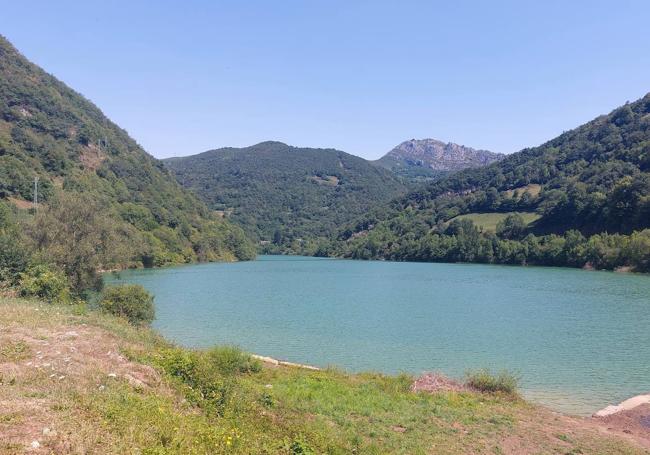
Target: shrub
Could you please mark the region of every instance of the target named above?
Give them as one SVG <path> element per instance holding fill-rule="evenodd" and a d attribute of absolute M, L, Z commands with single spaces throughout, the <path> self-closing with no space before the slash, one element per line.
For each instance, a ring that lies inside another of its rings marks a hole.
<path fill-rule="evenodd" d="M 292 455 L 310 455 L 315 453 L 310 446 L 303 441 L 299 440 L 294 440 L 289 447 L 289 453 Z"/>
<path fill-rule="evenodd" d="M 15 285 L 19 281 L 21 272 L 24 273 L 29 264 L 29 253 L 25 244 L 23 236 L 17 226 L 15 216 L 10 208 L 4 203 L 0 201 L 0 283 L 5 283 L 11 285 Z"/>
<path fill-rule="evenodd" d="M 63 272 L 51 270 L 47 265 L 36 265 L 29 268 L 20 275 L 19 288 L 20 294 L 23 296 L 40 298 L 50 303 L 67 303 L 71 302 L 68 280 Z"/>
<path fill-rule="evenodd" d="M 182 349 L 174 348 L 170 348 L 161 351 L 159 356 L 156 362 L 170 375 L 179 378 L 184 382 L 194 385 L 195 383 L 195 376 L 198 369 L 198 358 L 196 353 Z"/>
<path fill-rule="evenodd" d="M 23 244 L 15 237 L 0 233 L 0 282 L 5 282 L 11 285 L 15 284 L 20 278 L 21 273 L 25 271 L 29 261 L 29 256 L 27 251 Z"/>
<path fill-rule="evenodd" d="M 242 352 L 239 348 L 231 346 L 222 346 L 213 348 L 207 352 L 207 358 L 209 363 L 223 375 L 227 376 L 244 373 L 253 373 L 261 371 L 261 363 L 246 353 Z"/>
<path fill-rule="evenodd" d="M 225 377 L 210 359 L 210 352 L 200 351 L 187 351 L 182 349 L 172 348 L 161 351 L 157 363 L 164 369 L 166 373 L 176 378 L 183 384 L 187 386 L 184 390 L 186 399 L 191 403 L 201 407 L 209 414 L 223 416 L 232 399 L 235 387 L 234 378 Z"/>
<path fill-rule="evenodd" d="M 512 395 L 516 394 L 518 381 L 518 377 L 507 371 L 503 371 L 496 375 L 493 375 L 487 368 L 475 371 L 469 372 L 466 375 L 466 385 L 474 389 L 482 392 L 495 393 L 499 392 Z"/>
<path fill-rule="evenodd" d="M 118 286 L 108 287 L 104 292 L 99 304 L 100 308 L 105 311 L 116 316 L 125 318 L 131 323 L 136 325 L 147 324 L 151 323 L 155 319 L 154 297 L 140 285 L 122 285 Z"/>

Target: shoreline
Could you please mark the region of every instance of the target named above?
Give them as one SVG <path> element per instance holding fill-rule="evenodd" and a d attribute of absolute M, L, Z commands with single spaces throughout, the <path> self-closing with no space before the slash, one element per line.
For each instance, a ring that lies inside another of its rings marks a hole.
<path fill-rule="evenodd" d="M 593 417 L 598 418 L 613 416 L 621 413 L 626 411 L 630 411 L 638 407 L 645 405 L 650 405 L 650 394 L 640 394 L 627 399 L 617 405 L 609 405 L 604 408 L 599 410 L 593 414 Z"/>
<path fill-rule="evenodd" d="M 387 453 L 405 445 L 414 453 L 444 445 L 457 447 L 460 453 L 468 453 L 479 446 L 487 451 L 494 447 L 508 447 L 507 453 L 528 453 L 545 448 L 558 453 L 581 453 L 641 454 L 650 449 L 650 432 L 646 426 L 650 405 L 635 409 L 634 413 L 600 419 L 584 418 L 556 412 L 547 407 L 518 398 L 469 390 L 461 398 L 443 393 L 432 398 L 425 393 L 413 400 L 411 392 L 465 392 L 463 385 L 432 373 L 406 389 L 403 379 L 381 375 L 356 375 L 249 353 L 266 367 L 239 380 L 230 376 L 239 408 L 241 399 L 251 413 L 235 421 L 222 416 L 215 422 L 207 411 L 214 402 L 203 399 L 188 408 L 177 408 L 180 400 L 194 398 L 192 381 L 203 376 L 184 379 L 175 372 L 176 361 L 159 363 L 158 359 L 192 359 L 183 348 L 168 350 L 174 344 L 154 329 L 131 326 L 114 317 L 93 312 L 79 313 L 70 307 L 51 305 L 23 299 L 1 298 L 0 323 L 9 330 L 0 341 L 16 347 L 6 351 L 4 364 L 16 379 L 11 386 L 0 388 L 0 396 L 19 417 L 0 425 L 0 439 L 8 439 L 13 446 L 40 453 L 81 444 L 92 452 L 110 452 L 109 445 L 127 442 L 128 448 L 139 449 L 149 444 L 152 428 L 160 432 L 169 431 L 169 416 L 173 416 L 180 430 L 174 430 L 174 436 L 184 449 L 198 444 L 194 431 L 213 428 L 216 422 L 222 427 L 245 428 L 246 444 L 271 443 L 293 433 L 295 427 L 307 431 L 319 431 L 306 442 L 321 452 L 335 443 L 343 454 L 350 447 L 342 432 L 327 425 L 314 426 L 314 415 L 328 422 L 340 419 L 354 432 L 364 432 L 369 424 L 372 431 L 382 432 L 382 439 L 374 442 Z M 89 404 L 94 412 L 118 419 L 114 428 L 98 429 L 95 418 L 77 419 L 77 414 L 87 416 Z M 45 406 L 33 393 L 35 385 L 44 391 L 56 387 L 55 401 Z M 72 436 L 79 427 L 98 438 L 79 441 Z M 445 413 L 446 419 L 431 414 L 432 406 Z M 289 417 L 288 427 L 275 425 L 276 421 Z M 139 358 L 128 358 L 122 352 L 139 352 Z M 68 412 L 70 405 L 85 412 Z M 382 419 L 372 419 L 374 412 L 381 414 Z M 59 396 L 67 406 L 57 406 Z M 214 450 L 214 439 L 205 442 Z"/>
<path fill-rule="evenodd" d="M 616 405 L 609 405 L 591 414 L 590 418 L 595 419 L 606 417 L 615 417 L 627 411 L 631 411 L 639 407 L 646 405 L 650 406 L 650 393 L 648 394 L 642 394 L 633 396 L 623 401 Z M 251 353 L 250 356 L 255 359 L 272 366 L 282 366 L 309 370 L 312 371 L 323 371 L 323 368 L 318 367 L 311 365 L 286 361 L 267 356 Z M 564 415 L 570 415 L 565 412 L 559 411 L 553 411 L 558 412 Z M 538 404 L 549 409 L 548 406 L 538 402 Z M 429 373 L 423 373 L 421 376 L 427 375 Z M 418 377 L 414 376 L 417 382 Z M 445 376 L 446 379 L 450 379 Z"/>
<path fill-rule="evenodd" d="M 283 366 L 304 369 L 314 371 L 322 371 L 322 368 L 310 365 L 279 360 L 272 357 L 264 356 L 256 354 L 250 354 L 251 357 L 264 363 L 275 366 Z"/>

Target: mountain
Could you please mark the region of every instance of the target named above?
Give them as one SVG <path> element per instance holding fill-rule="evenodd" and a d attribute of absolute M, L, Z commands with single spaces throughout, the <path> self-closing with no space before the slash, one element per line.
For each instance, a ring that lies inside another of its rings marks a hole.
<path fill-rule="evenodd" d="M 49 201 L 58 194 L 80 193 L 102 207 L 102 212 L 111 218 L 114 225 L 124 226 L 129 238 L 122 239 L 137 247 L 132 256 L 123 260 L 154 265 L 199 260 L 249 258 L 253 253 L 252 245 L 241 229 L 216 216 L 194 196 L 179 186 L 160 161 L 147 154 L 127 133 L 112 122 L 91 102 L 23 57 L 6 39 L 0 36 L 0 198 L 19 207 L 29 207 L 34 195 L 34 179 L 39 178 L 39 201 L 47 206 Z"/>
<path fill-rule="evenodd" d="M 542 145 L 509 155 L 487 167 L 463 170 L 414 191 L 383 208 L 372 212 L 340 232 L 337 253 L 344 256 L 426 260 L 461 260 L 485 262 L 534 263 L 581 266 L 594 264 L 609 268 L 634 262 L 637 269 L 650 269 L 650 195 L 650 93 L 638 100 L 624 105 Z"/>
<path fill-rule="evenodd" d="M 443 176 L 448 173 L 469 168 L 482 167 L 504 158 L 505 155 L 484 150 L 479 150 L 449 142 L 445 143 L 434 139 L 411 139 L 400 144 L 374 163 L 392 171 L 401 176 L 418 180 L 425 180 Z"/>
<path fill-rule="evenodd" d="M 330 235 L 343 224 L 349 222 L 373 207 L 406 192 L 406 187 L 388 171 L 373 165 L 361 158 L 333 149 L 297 148 L 278 142 L 265 142 L 245 148 L 222 148 L 192 156 L 163 160 L 185 187 L 193 190 L 213 209 L 222 211 L 264 243 L 270 242 L 280 251 L 298 251 L 301 243 Z"/>

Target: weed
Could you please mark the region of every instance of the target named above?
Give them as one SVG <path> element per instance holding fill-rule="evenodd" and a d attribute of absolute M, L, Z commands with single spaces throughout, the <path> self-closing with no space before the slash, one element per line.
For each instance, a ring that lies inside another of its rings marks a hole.
<path fill-rule="evenodd" d="M 14 362 L 22 360 L 27 358 L 31 356 L 31 349 L 24 341 L 20 340 L 18 341 L 5 343 L 0 346 L 0 362 Z"/>
<path fill-rule="evenodd" d="M 502 393 L 510 395 L 515 395 L 517 391 L 518 377 L 507 371 L 503 371 L 497 374 L 492 374 L 487 368 L 475 371 L 471 371 L 466 374 L 466 385 L 477 391 L 492 393 Z"/>

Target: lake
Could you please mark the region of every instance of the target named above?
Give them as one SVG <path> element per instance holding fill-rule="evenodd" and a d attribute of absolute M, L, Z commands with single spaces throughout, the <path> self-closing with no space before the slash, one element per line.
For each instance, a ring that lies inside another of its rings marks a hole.
<path fill-rule="evenodd" d="M 523 396 L 561 411 L 585 415 L 638 394 L 650 392 L 650 276 L 556 268 L 359 261 L 282 256 L 260 256 L 257 261 L 234 263 L 212 263 L 159 269 L 133 270 L 106 276 L 106 284 L 140 283 L 154 294 L 157 318 L 153 326 L 169 339 L 187 347 L 204 347 L 216 344 L 235 344 L 250 352 L 317 366 L 335 365 L 351 371 L 375 370 L 387 373 L 437 371 L 459 379 L 467 370 L 485 367 L 495 370 L 508 369 L 520 375 Z"/>

